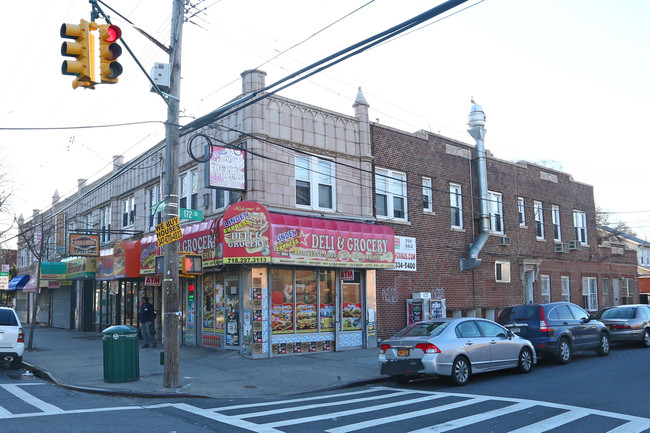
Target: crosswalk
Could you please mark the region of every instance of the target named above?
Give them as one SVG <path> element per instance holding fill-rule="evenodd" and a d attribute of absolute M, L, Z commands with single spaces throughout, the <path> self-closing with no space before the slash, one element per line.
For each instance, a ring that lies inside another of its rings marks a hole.
<path fill-rule="evenodd" d="M 21 408 L 14 411 L 0 405 L 0 420 L 97 412 L 145 410 L 153 411 L 162 410 L 168 415 L 176 411 L 202 419 L 204 424 L 216 431 L 247 431 L 259 433 L 321 432 L 332 433 L 367 432 L 495 432 L 532 433 L 554 431 L 602 433 L 650 433 L 650 418 L 539 401 L 458 393 L 403 389 L 378 386 L 302 397 L 292 397 L 279 400 L 205 408 L 186 403 L 170 402 L 148 405 L 64 409 L 37 397 L 34 387 L 44 383 L 23 383 L 19 384 L 0 384 L 0 392 L 12 396 L 30 409 Z M 14 400 L 0 399 L 0 404 Z"/>

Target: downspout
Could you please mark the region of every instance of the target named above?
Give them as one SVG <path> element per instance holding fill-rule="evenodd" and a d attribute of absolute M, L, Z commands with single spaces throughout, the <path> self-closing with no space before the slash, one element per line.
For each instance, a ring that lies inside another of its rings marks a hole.
<path fill-rule="evenodd" d="M 480 234 L 470 246 L 468 258 L 461 258 L 460 265 L 460 270 L 470 270 L 479 267 L 482 261 L 477 257 L 490 236 L 490 224 L 487 195 L 488 188 L 487 181 L 486 152 L 485 154 L 484 144 L 486 117 L 481 105 L 476 104 L 472 97 L 472 107 L 469 116 L 468 125 L 469 127 L 468 132 L 476 142 L 476 168 L 478 183 L 479 200 L 480 222 Z"/>

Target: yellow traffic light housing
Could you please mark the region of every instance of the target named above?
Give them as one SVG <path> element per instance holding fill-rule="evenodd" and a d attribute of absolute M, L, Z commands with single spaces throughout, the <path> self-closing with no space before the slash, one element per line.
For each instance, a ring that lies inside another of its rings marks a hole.
<path fill-rule="evenodd" d="M 93 89 L 96 82 L 95 77 L 95 52 L 94 39 L 90 33 L 91 29 L 90 23 L 82 19 L 79 24 L 62 24 L 60 34 L 62 38 L 74 39 L 74 42 L 64 41 L 61 47 L 61 55 L 66 56 L 73 57 L 77 60 L 65 60 L 62 64 L 62 74 L 77 76 L 72 84 L 73 88 L 82 87 Z"/>
<path fill-rule="evenodd" d="M 199 275 L 203 273 L 202 260 L 202 255 L 192 254 L 186 254 L 181 256 L 181 274 L 190 275 Z"/>
<path fill-rule="evenodd" d="M 113 84 L 118 82 L 118 76 L 122 74 L 123 70 L 122 65 L 115 60 L 122 54 L 122 47 L 115 42 L 121 38 L 121 30 L 118 26 L 105 24 L 99 26 L 99 45 L 100 69 L 101 83 Z"/>

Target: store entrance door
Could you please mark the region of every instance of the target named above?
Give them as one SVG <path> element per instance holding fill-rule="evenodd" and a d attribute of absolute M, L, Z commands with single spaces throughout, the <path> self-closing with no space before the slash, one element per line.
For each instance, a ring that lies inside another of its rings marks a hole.
<path fill-rule="evenodd" d="M 225 313 L 226 331 L 226 348 L 235 348 L 239 347 L 240 341 L 239 322 L 240 312 L 239 314 L 240 304 L 240 293 L 239 280 L 238 276 L 227 276 L 224 280 Z"/>
<path fill-rule="evenodd" d="M 358 349 L 363 347 L 363 301 L 362 273 L 357 270 L 340 270 L 340 295 L 337 301 L 337 309 L 340 313 L 339 323 L 337 324 L 336 345 L 336 350 Z"/>

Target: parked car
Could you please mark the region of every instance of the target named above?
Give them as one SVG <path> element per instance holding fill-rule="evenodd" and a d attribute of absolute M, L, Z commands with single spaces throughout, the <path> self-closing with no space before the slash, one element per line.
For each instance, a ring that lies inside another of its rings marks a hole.
<path fill-rule="evenodd" d="M 403 329 L 393 337 L 384 341 L 381 345 L 379 358 L 381 374 L 390 376 L 402 383 L 412 378 L 431 375 L 449 377 L 454 384 L 461 386 L 466 384 L 472 374 L 501 369 L 516 368 L 522 373 L 529 373 L 537 360 L 533 345 L 527 340 L 519 337 L 495 322 L 485 319 L 465 317 L 429 320 L 415 323 Z"/>
<path fill-rule="evenodd" d="M 9 364 L 11 369 L 17 369 L 21 367 L 24 350 L 24 332 L 19 319 L 14 309 L 6 307 L 0 307 L 0 362 Z"/>
<path fill-rule="evenodd" d="M 641 346 L 646 348 L 650 347 L 650 306 L 643 304 L 637 304 L 635 305 L 623 305 L 607 308 L 599 311 L 596 318 L 605 324 L 610 332 L 612 342 L 620 342 L 624 341 L 631 342 L 638 342 Z"/>
<path fill-rule="evenodd" d="M 610 333 L 605 325 L 583 309 L 571 302 L 553 302 L 510 306 L 501 312 L 497 321 L 514 333 L 531 341 L 540 357 L 554 357 L 560 365 L 570 362 L 573 352 L 583 350 L 595 350 L 599 356 L 607 356 L 610 351 Z"/>

